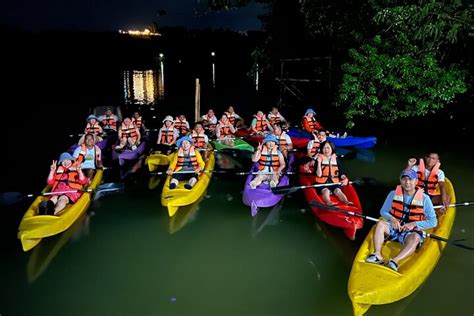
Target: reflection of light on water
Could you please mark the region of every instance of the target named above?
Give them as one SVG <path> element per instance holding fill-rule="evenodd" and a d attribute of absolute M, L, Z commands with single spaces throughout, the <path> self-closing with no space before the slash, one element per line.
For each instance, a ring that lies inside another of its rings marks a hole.
<path fill-rule="evenodd" d="M 162 99 L 164 95 L 164 82 L 162 76 L 163 66 L 162 64 L 159 73 L 158 78 L 155 70 L 149 70 L 139 71 L 135 70 L 131 71 L 124 71 L 124 92 L 125 102 L 128 104 L 154 104 L 157 99 Z"/>
<path fill-rule="evenodd" d="M 258 91 L 259 85 L 259 75 L 258 62 L 256 65 L 255 83 L 255 86 L 257 91 Z"/>
<path fill-rule="evenodd" d="M 215 87 L 215 63 L 212 63 L 212 79 L 213 87 Z"/>
<path fill-rule="evenodd" d="M 158 78 L 158 95 L 159 99 L 163 99 L 164 97 L 164 64 L 162 60 L 160 63 L 160 72 Z"/>

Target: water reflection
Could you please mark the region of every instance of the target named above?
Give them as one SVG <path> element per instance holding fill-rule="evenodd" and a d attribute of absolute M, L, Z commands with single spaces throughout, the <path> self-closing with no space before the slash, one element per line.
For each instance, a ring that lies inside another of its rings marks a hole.
<path fill-rule="evenodd" d="M 153 104 L 158 100 L 163 99 L 165 90 L 164 85 L 164 67 L 163 62 L 160 62 L 160 68 L 157 70 L 127 70 L 123 72 L 124 88 L 124 96 L 126 104 L 137 104 L 144 105 Z"/>

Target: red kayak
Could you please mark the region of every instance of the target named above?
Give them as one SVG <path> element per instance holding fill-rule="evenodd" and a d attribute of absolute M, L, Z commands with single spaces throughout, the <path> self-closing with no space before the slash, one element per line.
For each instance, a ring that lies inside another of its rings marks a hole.
<path fill-rule="evenodd" d="M 314 214 L 322 221 L 330 225 L 342 228 L 345 234 L 349 239 L 354 240 L 357 230 L 363 227 L 363 219 L 359 217 L 356 217 L 337 212 L 315 207 L 311 207 Z M 339 200 L 335 195 L 331 195 L 331 201 L 337 203 L 336 207 L 343 210 L 362 214 L 362 208 L 357 194 L 353 186 L 350 184 L 342 187 L 342 191 L 353 204 L 354 205 L 345 205 L 339 201 Z M 316 188 L 309 188 L 303 190 L 308 203 L 315 201 L 324 205 L 325 203 L 321 196 L 317 193 Z M 300 184 L 306 186 L 315 184 L 316 175 L 306 175 L 300 174 L 299 176 Z M 304 172 L 302 168 L 300 168 L 300 172 Z"/>
<path fill-rule="evenodd" d="M 235 131 L 234 136 L 239 137 L 243 139 L 250 144 L 255 147 L 257 147 L 263 141 L 264 137 L 265 136 L 259 135 L 252 135 L 252 131 L 250 130 L 241 128 Z"/>

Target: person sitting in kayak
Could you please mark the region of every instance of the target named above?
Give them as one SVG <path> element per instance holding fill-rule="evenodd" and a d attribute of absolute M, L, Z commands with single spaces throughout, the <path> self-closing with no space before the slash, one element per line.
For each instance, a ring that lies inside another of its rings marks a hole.
<path fill-rule="evenodd" d="M 189 123 L 184 115 L 179 115 L 179 116 L 175 118 L 174 124 L 174 128 L 175 128 L 178 130 L 179 134 L 180 137 L 186 135 L 190 129 L 190 127 Z"/>
<path fill-rule="evenodd" d="M 101 157 L 101 151 L 99 147 L 95 145 L 95 140 L 93 134 L 86 134 L 85 141 L 83 144 L 74 151 L 73 156 L 76 161 L 76 164 L 80 164 L 82 170 L 88 179 L 92 179 L 94 175 L 97 168 L 103 168 Z"/>
<path fill-rule="evenodd" d="M 155 149 L 156 151 L 169 154 L 171 151 L 171 147 L 175 145 L 179 134 L 178 130 L 174 126 L 174 121 L 172 116 L 169 115 L 164 118 L 162 128 L 160 128 Z"/>
<path fill-rule="evenodd" d="M 322 130 L 320 130 L 320 131 L 312 133 L 313 138 L 312 140 L 308 142 L 307 149 L 307 155 L 304 161 L 306 161 L 304 164 L 304 168 L 305 172 L 309 173 L 311 172 L 311 168 L 314 167 L 317 156 L 320 152 L 320 147 L 323 142 L 326 142 L 326 131 Z"/>
<path fill-rule="evenodd" d="M 136 127 L 129 117 L 125 117 L 123 121 L 120 128 L 119 132 L 120 138 L 120 144 L 114 148 L 117 150 L 120 150 L 125 148 L 127 146 L 132 150 L 136 150 L 138 145 L 140 144 L 141 136 L 139 129 Z"/>
<path fill-rule="evenodd" d="M 234 108 L 233 106 L 229 106 L 225 113 L 227 116 L 231 124 L 236 128 L 242 127 L 244 124 L 244 122 L 242 118 L 236 113 L 235 114 Z"/>
<path fill-rule="evenodd" d="M 424 192 L 430 197 L 433 204 L 441 204 L 443 207 L 439 210 L 443 214 L 445 213 L 450 203 L 450 196 L 446 193 L 445 178 L 445 174 L 440 168 L 440 162 L 439 155 L 433 152 L 428 154 L 427 156 L 418 160 L 418 164 L 416 158 L 409 158 L 407 168 L 414 170 L 418 176 L 418 187 L 423 188 Z"/>
<path fill-rule="evenodd" d="M 138 111 L 135 111 L 131 119 L 132 123 L 136 124 L 135 125 L 141 132 L 145 130 L 145 128 L 144 121 L 142 117 Z"/>
<path fill-rule="evenodd" d="M 255 177 L 249 184 L 252 189 L 256 189 L 263 181 L 269 181 L 270 187 L 275 187 L 278 185 L 281 174 L 285 167 L 285 160 L 277 145 L 278 141 L 275 136 L 269 135 L 263 140 L 263 144 L 259 144 L 256 151 L 252 157 L 252 162 L 258 162 L 258 173 Z"/>
<path fill-rule="evenodd" d="M 199 151 L 195 150 L 194 144 L 192 138 L 188 136 L 184 136 L 177 141 L 178 151 L 171 162 L 167 171 L 167 174 L 172 176 L 169 188 L 171 189 L 175 189 L 179 182 L 181 181 L 190 180 L 183 186 L 189 190 L 197 183 L 199 172 L 204 169 L 205 164 Z M 187 171 L 190 173 L 183 173 Z"/>
<path fill-rule="evenodd" d="M 216 127 L 216 136 L 219 141 L 228 146 L 234 146 L 235 144 L 233 134 L 235 133 L 235 129 L 233 125 L 231 123 L 226 114 L 223 114 Z"/>
<path fill-rule="evenodd" d="M 77 166 L 74 164 L 74 157 L 66 152 L 61 154 L 58 161 L 54 160 L 53 161 L 50 167 L 50 172 L 48 176 L 47 183 L 52 186 L 51 192 L 58 192 L 58 194 L 53 196 L 45 203 L 41 203 L 39 207 L 39 215 L 58 215 L 69 203 L 73 204 L 79 199 L 82 194 L 81 192 L 68 192 L 70 191 L 81 190 L 84 184 L 88 182 L 88 180 L 85 176 L 79 164 Z"/>
<path fill-rule="evenodd" d="M 108 107 L 105 113 L 105 114 L 99 117 L 99 121 L 101 121 L 103 126 L 104 131 L 107 132 L 108 130 L 117 131 L 118 118 L 117 115 L 113 114 L 112 109 Z"/>
<path fill-rule="evenodd" d="M 340 183 L 336 185 L 325 187 L 321 187 L 317 188 L 317 192 L 320 194 L 327 205 L 335 205 L 336 203 L 332 202 L 330 198 L 330 194 L 335 194 L 340 201 L 347 205 L 354 204 L 348 200 L 345 194 L 341 191 L 342 185 L 348 185 L 348 179 L 342 170 L 340 161 L 335 154 L 335 145 L 329 141 L 321 142 L 320 151 L 321 153 L 317 154 L 316 159 L 316 184 Z"/>
<path fill-rule="evenodd" d="M 214 112 L 211 108 L 206 115 L 205 113 L 202 117 L 201 115 L 201 122 L 203 125 L 204 129 L 206 129 L 210 131 L 212 134 L 215 131 L 217 123 L 217 118 Z"/>
<path fill-rule="evenodd" d="M 267 118 L 269 122 L 273 127 L 275 123 L 276 124 L 280 124 L 280 126 L 286 125 L 287 123 L 286 119 L 279 113 L 279 111 L 278 107 L 272 107 L 272 110 L 268 113 Z"/>
<path fill-rule="evenodd" d="M 205 133 L 203 127 L 201 123 L 196 123 L 192 132 L 190 136 L 191 136 L 194 144 L 195 149 L 199 150 L 204 155 L 204 159 L 207 160 L 207 158 L 209 150 L 209 139 L 207 135 Z"/>
<path fill-rule="evenodd" d="M 103 130 L 98 121 L 98 118 L 94 115 L 89 115 L 87 118 L 87 123 L 85 128 L 84 131 L 85 134 L 81 137 L 78 143 L 80 145 L 84 143 L 84 139 L 86 134 L 91 134 L 95 137 L 95 141 L 98 142 L 102 141 L 102 139 L 101 135 L 103 134 Z"/>
<path fill-rule="evenodd" d="M 287 135 L 285 131 L 283 131 L 281 125 L 278 123 L 274 123 L 273 126 L 274 130 L 272 134 L 277 140 L 277 144 L 279 149 L 285 158 L 286 160 L 288 156 L 288 151 L 292 149 L 293 148 L 293 144 L 291 138 Z"/>
<path fill-rule="evenodd" d="M 396 188 L 388 194 L 380 211 L 381 216 L 384 217 L 385 221 L 381 220 L 376 225 L 373 238 L 374 248 L 374 252 L 367 257 L 365 261 L 369 263 L 380 264 L 384 264 L 384 258 L 381 252 L 382 245 L 386 241 L 398 241 L 403 247 L 399 253 L 394 257 L 389 259 L 386 266 L 395 271 L 398 271 L 399 262 L 411 255 L 422 245 L 425 237 L 422 230 L 430 229 L 437 226 L 437 218 L 430 197 L 423 192 L 423 189 L 417 188 L 418 177 L 416 172 L 411 169 L 406 169 L 401 172 L 400 177 L 400 183 Z"/>
<path fill-rule="evenodd" d="M 310 133 L 313 133 L 323 129 L 323 128 L 316 119 L 315 117 L 316 113 L 312 108 L 309 108 L 305 113 L 302 119 L 301 126 L 302 124 L 303 129 L 304 129 Z"/>
<path fill-rule="evenodd" d="M 251 128 L 252 134 L 261 135 L 265 135 L 268 131 L 273 132 L 273 128 L 268 120 L 262 111 L 258 111 L 256 115 L 255 114 L 251 124 Z"/>

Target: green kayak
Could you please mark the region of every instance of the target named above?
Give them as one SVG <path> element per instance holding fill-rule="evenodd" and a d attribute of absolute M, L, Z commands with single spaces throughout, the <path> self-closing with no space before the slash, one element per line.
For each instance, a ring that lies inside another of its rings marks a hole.
<path fill-rule="evenodd" d="M 254 152 L 254 147 L 249 144 L 245 141 L 239 138 L 234 138 L 234 146 L 229 146 L 221 142 L 222 141 L 214 140 L 212 141 L 213 147 L 218 150 L 234 150 L 247 151 Z"/>

